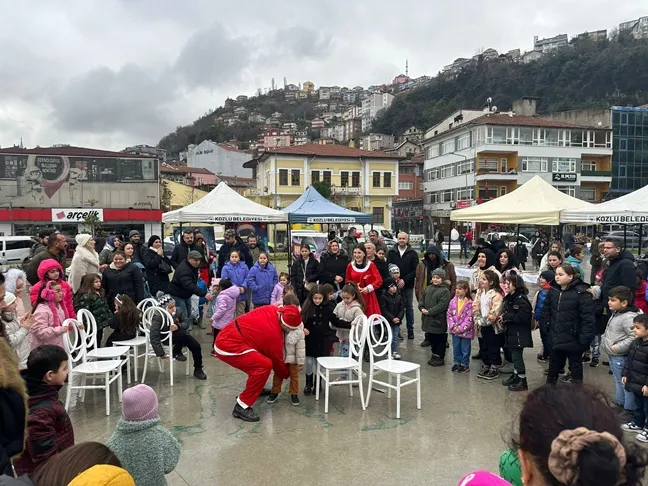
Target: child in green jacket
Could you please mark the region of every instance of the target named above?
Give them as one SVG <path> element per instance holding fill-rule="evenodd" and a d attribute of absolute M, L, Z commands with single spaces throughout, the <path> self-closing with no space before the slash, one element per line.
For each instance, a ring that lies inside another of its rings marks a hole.
<path fill-rule="evenodd" d="M 444 283 L 446 276 L 446 272 L 441 268 L 437 268 L 430 273 L 430 281 L 424 291 L 421 299 L 419 303 L 419 309 L 422 313 L 422 329 L 425 333 L 425 338 L 431 344 L 432 357 L 427 363 L 432 366 L 443 366 L 445 356 L 447 337 L 447 328 L 446 313 L 451 299 L 450 290 Z"/>
<path fill-rule="evenodd" d="M 106 445 L 113 451 L 120 461 L 123 468 L 127 470 L 133 477 L 137 486 L 158 486 L 167 484 L 165 475 L 173 471 L 179 460 L 181 448 L 179 443 L 168 430 L 161 425 L 158 413 L 158 400 L 155 392 L 150 386 L 139 384 L 123 392 L 123 419 L 119 421 L 116 429 Z"/>

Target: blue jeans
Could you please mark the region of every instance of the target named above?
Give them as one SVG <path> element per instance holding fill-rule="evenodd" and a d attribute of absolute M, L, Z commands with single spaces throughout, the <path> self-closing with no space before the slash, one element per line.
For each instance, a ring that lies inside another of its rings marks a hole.
<path fill-rule="evenodd" d="M 414 313 L 413 304 L 414 292 L 414 288 L 405 288 L 404 291 L 405 300 L 406 316 L 406 324 L 408 336 L 413 334 L 414 326 Z"/>
<path fill-rule="evenodd" d="M 191 298 L 185 299 L 179 298 L 181 297 L 172 296 L 176 304 L 176 307 L 184 310 L 186 318 L 188 319 L 190 317 L 191 313 L 192 306 L 191 305 Z"/>
<path fill-rule="evenodd" d="M 646 397 L 641 394 L 634 394 L 633 392 L 633 396 L 637 405 L 634 411 L 633 422 L 637 425 L 641 427 L 648 428 L 647 417 L 648 419 L 648 397 Z"/>
<path fill-rule="evenodd" d="M 454 365 L 462 365 L 465 367 L 469 367 L 470 362 L 471 346 L 471 339 L 463 338 L 458 336 L 452 335 Z"/>
<path fill-rule="evenodd" d="M 398 341 L 399 343 L 398 335 L 400 331 L 400 325 L 391 325 L 392 335 L 392 340 L 391 347 L 392 355 L 398 351 Z"/>
<path fill-rule="evenodd" d="M 600 349 L 601 335 L 597 334 L 595 336 L 590 344 L 591 348 L 591 354 L 593 358 L 599 358 L 600 356 Z"/>
<path fill-rule="evenodd" d="M 619 405 L 623 406 L 625 410 L 633 412 L 635 406 L 635 397 L 633 393 L 626 391 L 624 386 L 621 381 L 623 369 L 625 365 L 627 357 L 625 356 L 610 356 L 609 359 L 610 365 L 614 378 L 616 389 L 616 401 Z"/>

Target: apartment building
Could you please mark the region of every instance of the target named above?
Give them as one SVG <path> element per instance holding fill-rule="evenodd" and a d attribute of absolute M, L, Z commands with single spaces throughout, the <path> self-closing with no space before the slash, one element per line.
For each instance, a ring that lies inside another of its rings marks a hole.
<path fill-rule="evenodd" d="M 550 52 L 554 50 L 568 45 L 568 34 L 560 34 L 550 38 L 539 39 L 538 36 L 534 36 L 534 49 L 532 50 L 539 51 L 545 53 Z"/>
<path fill-rule="evenodd" d="M 394 95 L 387 93 L 374 93 L 369 95 L 362 100 L 362 131 L 367 132 L 371 127 L 372 122 L 377 116 L 380 110 L 388 108 L 393 101 Z"/>
<path fill-rule="evenodd" d="M 328 181 L 332 188 L 332 200 L 337 204 L 350 209 L 373 214 L 373 222 L 391 228 L 391 206 L 398 194 L 399 166 L 399 156 L 382 152 L 366 151 L 341 145 L 317 144 L 309 144 L 301 146 L 280 147 L 270 152 L 266 152 L 257 158 L 245 164 L 245 168 L 252 169 L 256 187 L 245 192 L 245 196 L 269 207 L 284 208 L 293 202 L 315 181 Z"/>
<path fill-rule="evenodd" d="M 628 32 L 637 39 L 648 38 L 648 15 L 640 18 L 633 20 L 625 22 L 619 24 L 619 30 L 623 32 Z"/>
<path fill-rule="evenodd" d="M 510 112 L 485 114 L 468 122 L 456 124 L 451 129 L 437 135 L 429 129 L 425 142 L 425 208 L 429 215 L 447 221 L 451 209 L 467 207 L 493 199 L 512 191 L 538 174 L 562 192 L 592 202 L 600 201 L 610 190 L 612 155 L 612 130 L 552 120 Z M 534 105 L 534 101 L 525 100 L 527 104 Z M 449 118 L 442 125 L 452 122 Z"/>

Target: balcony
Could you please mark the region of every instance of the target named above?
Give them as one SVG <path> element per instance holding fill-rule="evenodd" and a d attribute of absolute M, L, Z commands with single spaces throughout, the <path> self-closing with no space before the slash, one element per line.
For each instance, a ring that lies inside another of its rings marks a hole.
<path fill-rule="evenodd" d="M 585 170 L 581 171 L 581 175 L 582 177 L 586 176 L 589 177 L 593 176 L 602 177 L 612 177 L 612 175 L 611 171 L 596 171 L 598 170 L 590 171 L 583 171 Z"/>
<path fill-rule="evenodd" d="M 513 180 L 517 180 L 518 176 L 516 169 L 511 169 L 502 171 L 495 168 L 479 166 L 474 180 L 478 181 L 497 180 L 502 181 Z"/>

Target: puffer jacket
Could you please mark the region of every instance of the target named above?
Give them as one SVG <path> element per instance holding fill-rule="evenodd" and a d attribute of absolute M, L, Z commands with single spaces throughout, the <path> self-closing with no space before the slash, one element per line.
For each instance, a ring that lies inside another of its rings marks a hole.
<path fill-rule="evenodd" d="M 353 301 L 348 305 L 343 301 L 335 306 L 334 313 L 338 320 L 337 322 L 331 322 L 330 325 L 331 329 L 336 330 L 336 335 L 340 341 L 348 341 L 351 324 L 358 316 L 364 315 L 364 312 L 361 306 L 357 301 Z"/>
<path fill-rule="evenodd" d="M 45 283 L 45 276 L 51 269 L 58 269 L 60 273 L 58 281 L 62 288 L 64 293 L 64 297 L 60 304 L 65 308 L 67 316 L 71 318 L 76 318 L 73 302 L 73 294 L 70 285 L 61 278 L 63 275 L 63 269 L 57 261 L 52 259 L 49 259 L 44 261 L 39 265 L 37 274 L 39 279 L 37 283 L 33 285 L 30 291 L 30 303 L 33 306 L 38 298 L 39 294 Z"/>
<path fill-rule="evenodd" d="M 334 312 L 336 304 L 333 300 L 314 306 L 312 318 L 307 319 L 304 323 L 304 328 L 310 332 L 306 338 L 306 356 L 317 358 L 330 355 L 330 338 L 333 334 L 329 325 L 338 323 L 338 319 Z"/>
<path fill-rule="evenodd" d="M 567 289 L 563 290 L 555 281 L 551 283 L 541 314 L 541 322 L 548 322 L 554 349 L 569 352 L 577 352 L 587 349 L 595 334 L 595 327 L 594 304 L 592 295 L 588 290 L 589 286 L 583 283 L 582 279 L 574 277 Z"/>
<path fill-rule="evenodd" d="M 248 289 L 248 283 L 247 278 L 249 273 L 249 269 L 244 261 L 239 261 L 235 266 L 231 261 L 227 261 L 221 271 L 221 278 L 229 278 L 233 285 L 247 289 Z M 246 293 L 239 294 L 237 301 L 245 301 L 247 298 Z"/>
<path fill-rule="evenodd" d="M 450 301 L 446 315 L 449 333 L 452 335 L 467 339 L 474 339 L 474 328 L 472 304 L 471 300 L 467 299 L 462 308 L 460 313 L 458 313 L 458 299 L 456 296 Z"/>
<path fill-rule="evenodd" d="M 487 291 L 488 307 L 489 311 L 486 316 L 482 316 L 481 305 L 481 297 L 484 291 L 481 287 L 477 292 L 472 303 L 473 313 L 473 320 L 478 337 L 482 337 L 481 330 L 484 327 L 492 326 L 496 334 L 501 334 L 503 330 L 503 326 L 499 321 L 503 306 L 503 295 L 495 289 L 491 289 Z"/>
<path fill-rule="evenodd" d="M 633 320 L 638 314 L 638 309 L 633 307 L 627 307 L 620 311 L 613 312 L 609 319 L 604 333 L 601 337 L 601 350 L 611 356 L 624 356 L 628 354 L 630 346 L 635 339 Z M 614 351 L 611 349 L 614 345 Z"/>
<path fill-rule="evenodd" d="M 55 306 L 58 313 L 59 325 L 55 326 L 54 314 L 48 302 L 42 302 L 35 310 L 33 315 L 34 321 L 29 334 L 29 343 L 32 350 L 41 345 L 49 344 L 58 346 L 64 348 L 63 339 L 63 335 L 64 331 L 62 325 L 66 318 L 65 312 L 61 304 Z"/>
<path fill-rule="evenodd" d="M 19 458 L 14 461 L 14 467 L 18 475 L 31 474 L 51 457 L 74 445 L 74 433 L 71 421 L 58 395 L 62 387 L 45 384 L 42 380 L 29 377 L 23 372 L 23 377 L 26 381 L 28 392 L 29 417 L 27 423 L 27 438 L 24 451 Z"/>
<path fill-rule="evenodd" d="M 77 246 L 70 267 L 69 278 L 69 282 L 73 292 L 78 291 L 82 278 L 86 275 L 94 273 L 99 275 L 99 256 L 95 251 L 85 247 Z"/>
<path fill-rule="evenodd" d="M 173 267 L 170 259 L 163 255 L 159 255 L 157 251 L 152 248 L 149 248 L 142 253 L 142 263 L 146 270 L 146 274 L 151 294 L 154 296 L 160 291 L 167 293 L 170 280 L 169 275 L 170 272 Z"/>
<path fill-rule="evenodd" d="M 252 291 L 252 303 L 255 305 L 267 305 L 271 304 L 271 297 L 275 286 L 278 282 L 278 276 L 275 268 L 270 261 L 264 267 L 257 261 L 250 270 L 246 278 L 247 282 L 247 287 Z"/>
<path fill-rule="evenodd" d="M 254 263 L 248 247 L 239 236 L 236 236 L 236 241 L 231 248 L 228 243 L 223 243 L 218 252 L 218 259 L 217 278 L 225 278 L 222 274 L 222 270 L 227 262 L 229 261 L 229 255 L 232 250 L 239 250 L 240 260 L 247 265 L 248 269 L 252 267 Z"/>
<path fill-rule="evenodd" d="M 96 465 L 82 472 L 71 481 L 67 486 L 136 486 L 135 481 L 128 471 L 119 467 L 111 465 L 102 464 Z"/>
<path fill-rule="evenodd" d="M 0 465 L 0 474 L 7 474 L 13 476 L 11 462 L 12 458 L 22 453 L 25 439 L 28 407 L 28 401 L 25 383 L 19 372 L 16 356 L 10 346 L 4 339 L 0 339 Z"/>
<path fill-rule="evenodd" d="M 388 264 L 396 264 L 399 268 L 401 277 L 404 281 L 404 288 L 409 289 L 414 288 L 418 264 L 418 254 L 409 244 L 402 255 L 401 254 L 398 246 L 394 246 L 387 254 L 387 260 Z"/>
<path fill-rule="evenodd" d="M 422 314 L 422 330 L 427 333 L 436 334 L 443 334 L 447 333 L 447 328 L 446 315 L 451 298 L 449 289 L 444 283 L 438 286 L 434 285 L 429 285 L 423 292 L 422 298 L 418 306 L 420 310 L 427 309 L 428 315 Z"/>
<path fill-rule="evenodd" d="M 379 300 L 380 308 L 382 314 L 392 326 L 401 324 L 405 314 L 405 302 L 400 292 L 393 293 L 386 291 L 381 295 Z M 400 322 L 396 323 L 393 322 L 394 318 L 398 318 Z"/>
<path fill-rule="evenodd" d="M 643 395 L 642 390 L 643 386 L 648 386 L 648 341 L 639 338 L 634 340 L 631 344 L 622 374 L 626 379 L 625 390 L 639 395 Z"/>
<path fill-rule="evenodd" d="M 281 304 L 283 300 L 284 287 L 281 283 L 277 283 L 274 287 L 271 296 L 271 304 Z"/>
<path fill-rule="evenodd" d="M 321 257 L 319 265 L 319 280 L 320 284 L 331 284 L 335 289 L 336 285 L 335 280 L 336 276 L 342 277 L 342 281 L 339 285 L 343 285 L 347 267 L 350 262 L 348 257 L 346 255 L 325 253 Z"/>
<path fill-rule="evenodd" d="M 284 363 L 289 364 L 304 365 L 306 356 L 305 346 L 305 336 L 303 323 L 298 328 L 287 332 L 284 331 Z"/>
<path fill-rule="evenodd" d="M 74 307 L 77 312 L 81 309 L 86 309 L 91 312 L 95 319 L 98 329 L 103 329 L 109 326 L 113 318 L 113 314 L 105 298 L 95 292 L 81 295 L 77 293 L 74 298 Z"/>
<path fill-rule="evenodd" d="M 18 359 L 18 366 L 20 370 L 26 369 L 28 357 L 31 351 L 30 343 L 28 338 L 29 330 L 20 326 L 17 314 L 16 312 L 9 313 L 3 312 L 2 320 L 5 328 L 5 332 L 7 339 Z"/>
<path fill-rule="evenodd" d="M 532 307 L 527 295 L 517 291 L 512 294 L 506 295 L 503 300 L 502 320 L 504 325 L 505 341 L 506 348 L 526 348 L 533 347 L 532 332 Z"/>
<path fill-rule="evenodd" d="M 227 289 L 219 291 L 217 298 L 212 317 L 212 327 L 219 330 L 224 328 L 226 324 L 234 320 L 237 299 L 241 293 L 237 286 L 233 285 Z"/>
<path fill-rule="evenodd" d="M 57 261 L 63 270 L 66 266 L 66 258 L 65 251 L 54 255 L 48 249 L 37 254 L 31 259 L 26 268 L 27 281 L 32 285 L 35 285 L 39 280 L 43 280 L 38 276 L 38 269 L 43 261 L 50 259 Z M 65 278 L 65 275 L 63 271 L 60 278 Z"/>
<path fill-rule="evenodd" d="M 616 286 L 625 286 L 632 290 L 633 294 L 636 290 L 636 270 L 634 256 L 626 250 L 623 250 L 617 257 L 608 261 L 608 266 L 603 273 L 603 283 L 601 289 L 601 299 L 603 303 L 607 304 L 609 291 Z"/>
<path fill-rule="evenodd" d="M 172 279 L 168 287 L 170 295 L 183 299 L 188 299 L 195 295 L 203 297 L 207 294 L 206 290 L 201 288 L 197 285 L 199 277 L 199 270 L 191 265 L 187 259 L 179 264 L 175 271 Z"/>
<path fill-rule="evenodd" d="M 114 300 L 116 295 L 121 294 L 125 294 L 129 296 L 136 305 L 144 299 L 144 283 L 141 270 L 135 263 L 126 263 L 121 269 L 117 269 L 112 262 L 109 267 L 104 270 L 102 277 L 102 287 L 105 291 L 105 297 L 110 308 L 114 313 Z"/>
<path fill-rule="evenodd" d="M 541 318 L 542 309 L 544 305 L 550 286 L 549 282 L 546 286 L 539 290 L 537 292 L 534 299 L 535 304 L 534 311 L 534 319 L 539 322 Z"/>
<path fill-rule="evenodd" d="M 123 468 L 130 473 L 138 486 L 159 486 L 167 484 L 165 476 L 174 470 L 180 458 L 181 448 L 180 444 L 167 429 L 162 426 L 159 417 L 148 420 L 135 421 L 119 420 L 115 431 L 106 444 L 115 454 L 120 461 Z"/>

